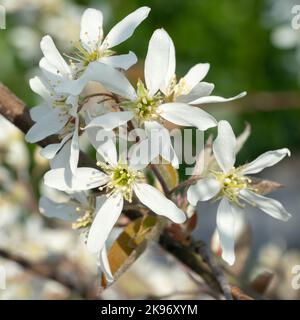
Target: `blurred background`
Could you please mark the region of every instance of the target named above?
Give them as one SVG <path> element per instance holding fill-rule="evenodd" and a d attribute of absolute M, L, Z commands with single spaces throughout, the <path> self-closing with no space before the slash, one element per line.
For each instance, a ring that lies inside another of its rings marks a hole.
<path fill-rule="evenodd" d="M 292 289 L 291 282 L 293 265 L 300 265 L 300 218 L 299 214 L 300 162 L 300 30 L 294 30 L 290 24 L 294 16 L 291 10 L 294 5 L 300 4 L 300 0 L 247 0 L 233 1 L 203 0 L 143 1 L 99 0 L 95 1 L 83 0 L 0 0 L 7 12 L 7 29 L 0 31 L 0 80 L 6 85 L 29 106 L 34 106 L 38 99 L 29 88 L 28 81 L 36 73 L 40 56 L 39 41 L 44 34 L 51 34 L 62 53 L 71 49 L 71 40 L 78 40 L 80 17 L 86 7 L 101 9 L 104 15 L 104 30 L 108 31 L 115 23 L 140 6 L 147 5 L 152 8 L 149 18 L 137 29 L 133 37 L 118 47 L 118 53 L 133 50 L 140 60 L 129 72 L 129 78 L 134 81 L 143 74 L 143 61 L 152 32 L 157 28 L 164 27 L 175 42 L 177 62 L 177 75 L 182 76 L 190 67 L 199 62 L 210 62 L 211 70 L 205 80 L 216 84 L 215 95 L 232 96 L 244 90 L 248 92 L 247 98 L 231 103 L 205 107 L 218 119 L 228 119 L 232 124 L 236 133 L 241 133 L 247 121 L 251 126 L 252 134 L 239 155 L 238 161 L 243 164 L 268 150 L 287 147 L 292 151 L 292 157 L 283 161 L 274 168 L 266 170 L 261 176 L 282 183 L 286 187 L 275 192 L 271 196 L 281 201 L 294 216 L 288 223 L 280 223 L 255 210 L 247 211 L 246 246 L 241 242 L 241 263 L 230 270 L 247 283 L 261 272 L 273 273 L 272 279 L 265 293 L 266 297 L 280 299 L 300 299 L 300 290 Z M 39 155 L 36 146 L 24 144 L 23 135 L 5 120 L 0 117 L 0 247 L 15 253 L 31 261 L 55 266 L 72 282 L 88 286 L 98 281 L 95 258 L 89 255 L 78 234 L 62 223 L 47 220 L 38 213 L 37 200 L 40 193 L 47 193 L 40 180 L 48 165 Z M 197 287 L 182 267 L 170 257 L 165 257 L 154 244 L 113 287 L 101 294 L 101 298 L 146 298 L 151 296 L 209 298 L 209 294 L 196 291 Z M 5 266 L 7 274 L 6 290 L 0 290 L 0 299 L 57 299 L 85 298 L 84 294 L 67 285 L 39 277 L 11 259 L 0 258 L 0 266 Z M 197 230 L 194 236 L 210 243 L 214 232 L 216 207 L 201 206 Z"/>

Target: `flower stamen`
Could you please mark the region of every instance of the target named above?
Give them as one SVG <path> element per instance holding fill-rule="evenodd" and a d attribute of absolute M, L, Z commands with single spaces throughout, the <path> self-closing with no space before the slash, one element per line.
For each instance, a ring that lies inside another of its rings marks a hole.
<path fill-rule="evenodd" d="M 127 164 L 118 163 L 118 166 L 111 166 L 105 163 L 101 162 L 97 162 L 97 166 L 99 166 L 110 178 L 109 182 L 105 185 L 100 187 L 99 190 L 102 190 L 106 188 L 107 192 L 107 197 L 117 192 L 121 192 L 125 200 L 132 202 L 133 187 L 135 183 L 143 180 L 144 176 L 142 172 L 133 170 L 129 168 Z"/>

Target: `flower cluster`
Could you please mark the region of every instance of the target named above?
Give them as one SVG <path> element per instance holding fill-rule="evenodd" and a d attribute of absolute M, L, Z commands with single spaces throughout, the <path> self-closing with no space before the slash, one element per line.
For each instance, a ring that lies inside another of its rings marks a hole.
<path fill-rule="evenodd" d="M 39 208 L 44 215 L 72 221 L 74 228 L 85 230 L 87 237 L 87 247 L 91 252 L 99 254 L 99 264 L 109 282 L 113 277 L 107 256 L 106 242 L 126 203 L 140 204 L 159 216 L 163 216 L 174 223 L 183 224 L 188 216 L 170 194 L 165 194 L 147 182 L 152 159 L 163 159 L 177 169 L 180 161 L 173 147 L 167 124 L 193 128 L 202 131 L 218 126 L 218 135 L 212 146 L 220 170 L 210 170 L 188 189 L 187 198 L 191 205 L 195 206 L 198 200 L 221 199 L 217 217 L 217 224 L 223 251 L 223 258 L 231 265 L 234 261 L 234 216 L 244 208 L 244 203 L 255 205 L 276 218 L 285 220 L 290 216 L 278 202 L 259 195 L 246 175 L 259 172 L 265 167 L 275 164 L 290 152 L 286 148 L 266 153 L 250 164 L 234 168 L 236 140 L 228 121 L 219 121 L 198 107 L 204 104 L 226 102 L 243 97 L 245 92 L 228 99 L 212 95 L 214 84 L 203 81 L 209 70 L 209 63 L 200 63 L 194 66 L 181 78 L 176 77 L 175 47 L 172 40 L 164 29 L 155 30 L 150 40 L 144 66 L 144 82 L 138 78 L 136 88 L 127 80 L 125 71 L 138 61 L 134 52 L 118 54 L 116 47 L 130 37 L 136 28 L 149 15 L 149 7 L 141 7 L 118 23 L 105 35 L 102 27 L 103 17 L 101 11 L 89 8 L 82 15 L 79 40 L 73 44 L 74 50 L 66 56 L 67 60 L 60 54 L 50 36 L 45 36 L 40 43 L 43 56 L 40 62 L 40 75 L 30 80 L 31 89 L 42 97 L 42 103 L 30 110 L 31 116 L 35 123 L 26 135 L 27 142 L 35 143 L 55 134 L 56 142 L 48 145 L 41 150 L 41 155 L 50 161 L 51 170 L 45 174 L 44 181 L 47 186 L 69 194 L 68 202 L 59 203 L 42 196 Z M 111 133 L 125 126 L 130 130 L 143 129 L 146 134 L 144 139 L 136 139 L 131 145 L 129 152 L 118 152 Z M 79 166 L 81 142 L 84 136 L 96 150 L 97 158 L 93 167 Z M 144 149 L 151 150 L 145 156 Z M 160 134 L 151 134 L 154 130 Z"/>

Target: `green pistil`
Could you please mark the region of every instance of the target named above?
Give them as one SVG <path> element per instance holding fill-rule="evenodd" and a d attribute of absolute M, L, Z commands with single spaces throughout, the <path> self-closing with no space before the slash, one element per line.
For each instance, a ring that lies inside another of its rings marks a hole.
<path fill-rule="evenodd" d="M 108 192 L 108 195 L 118 192 L 122 192 L 124 199 L 128 201 L 128 202 L 132 202 L 133 187 L 136 182 L 143 180 L 143 173 L 139 171 L 135 171 L 130 169 L 128 165 L 119 163 L 116 167 L 111 166 L 101 162 L 96 163 L 106 174 L 110 176 L 110 180 L 106 186 L 100 188 L 100 190 L 106 188 Z"/>
<path fill-rule="evenodd" d="M 242 175 L 239 169 L 240 168 L 234 168 L 228 173 L 219 172 L 211 170 L 211 172 L 215 178 L 219 181 L 222 186 L 220 193 L 220 196 L 225 196 L 228 200 L 237 205 L 241 207 L 243 207 L 239 200 L 239 194 L 241 190 L 248 189 L 252 190 L 251 185 L 251 179 L 247 177 Z"/>
<path fill-rule="evenodd" d="M 141 80 L 138 80 L 137 87 L 137 98 L 134 102 L 130 102 L 124 107 L 128 107 L 134 111 L 136 118 L 140 124 L 148 120 L 157 120 L 159 117 L 157 110 L 158 106 L 162 103 L 162 98 L 160 94 L 158 94 L 152 97 L 150 97 L 148 91 Z"/>
<path fill-rule="evenodd" d="M 79 41 L 76 45 L 75 43 L 75 48 L 73 56 L 69 57 L 71 63 L 75 63 L 82 62 L 83 66 L 87 67 L 89 63 L 99 60 L 100 58 L 107 57 L 114 55 L 116 53 L 113 51 L 108 49 L 100 50 L 100 48 L 98 48 L 94 51 L 90 52 L 85 49 Z"/>

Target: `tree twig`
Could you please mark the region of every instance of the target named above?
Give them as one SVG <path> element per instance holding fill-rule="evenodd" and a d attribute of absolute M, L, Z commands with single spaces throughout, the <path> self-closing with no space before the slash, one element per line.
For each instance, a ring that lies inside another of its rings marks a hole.
<path fill-rule="evenodd" d="M 158 169 L 156 165 L 154 164 L 149 164 L 149 166 L 151 170 L 154 174 L 158 180 L 161 185 L 164 192 L 166 196 L 166 197 L 170 198 L 170 192 L 168 187 L 164 179 Z"/>
<path fill-rule="evenodd" d="M 200 253 L 204 260 L 210 267 L 211 270 L 220 285 L 224 295 L 227 300 L 232 300 L 231 288 L 224 274 L 218 265 L 215 261 L 213 256 L 211 252 L 205 243 L 198 241 L 195 245 L 195 249 Z"/>
<path fill-rule="evenodd" d="M 16 263 L 26 270 L 33 273 L 37 275 L 48 279 L 53 280 L 61 284 L 65 287 L 74 292 L 83 298 L 88 299 L 96 298 L 97 296 L 94 290 L 87 286 L 80 283 L 80 285 L 65 276 L 65 275 L 58 271 L 58 268 L 50 268 L 47 263 L 43 262 L 39 263 L 34 263 L 28 260 L 23 257 L 13 254 L 6 250 L 0 247 L 0 257 L 12 261 Z"/>
<path fill-rule="evenodd" d="M 195 177 L 191 178 L 182 182 L 168 192 L 171 194 L 172 194 L 178 191 L 183 188 L 187 187 L 195 183 L 199 180 L 199 177 Z"/>

